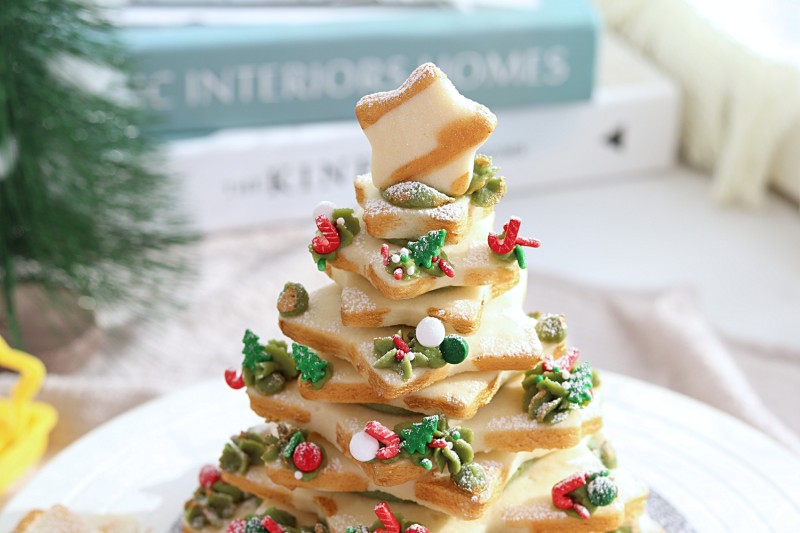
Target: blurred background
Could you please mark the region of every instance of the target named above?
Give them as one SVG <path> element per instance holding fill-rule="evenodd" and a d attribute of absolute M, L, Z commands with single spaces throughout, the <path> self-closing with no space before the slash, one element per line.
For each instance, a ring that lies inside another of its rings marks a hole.
<path fill-rule="evenodd" d="M 313 289 L 327 282 L 307 257 L 306 247 L 314 230 L 311 211 L 322 199 L 354 208 L 352 178 L 369 170 L 370 148 L 352 113 L 359 96 L 396 87 L 422 62 L 434 60 L 463 94 L 492 108 L 499 126 L 484 148 L 507 179 L 510 192 L 498 207 L 498 221 L 516 213 L 543 248 L 528 252 L 528 309 L 566 313 L 573 341 L 593 364 L 683 392 L 745 420 L 797 451 L 800 428 L 800 210 L 800 5 L 792 0 L 470 0 L 464 1 L 100 0 L 88 5 L 69 0 L 13 0 L 0 16 L 0 303 L 0 336 L 41 358 L 50 372 L 39 397 L 57 408 L 60 417 L 51 439 L 51 453 L 137 403 L 207 378 L 222 379 L 222 369 L 238 364 L 242 331 L 251 327 L 263 338 L 280 336 L 273 302 L 287 278 Z M 0 393 L 8 395 L 16 377 L 0 374 Z"/>

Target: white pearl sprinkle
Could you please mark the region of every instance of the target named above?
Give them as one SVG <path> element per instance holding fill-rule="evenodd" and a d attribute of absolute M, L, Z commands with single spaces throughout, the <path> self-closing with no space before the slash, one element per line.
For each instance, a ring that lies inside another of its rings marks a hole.
<path fill-rule="evenodd" d="M 391 259 L 392 263 L 399 263 L 400 261 L 400 255 L 396 254 L 391 255 Z"/>
<path fill-rule="evenodd" d="M 379 441 L 364 431 L 357 432 L 359 433 L 354 434 L 349 443 L 349 451 L 351 456 L 356 460 L 362 462 L 366 462 L 374 459 L 380 446 Z"/>
<path fill-rule="evenodd" d="M 443 323 L 438 318 L 432 317 L 424 317 L 418 324 L 416 328 L 415 335 L 417 340 L 422 346 L 429 347 L 435 347 L 440 345 L 444 339 L 445 335 L 445 329 Z"/>
<path fill-rule="evenodd" d="M 406 249 L 408 248 L 403 247 L 400 252 L 402 253 L 400 254 L 406 255 L 410 254 L 410 250 Z"/>
<path fill-rule="evenodd" d="M 409 266 L 407 270 L 408 275 L 413 275 L 415 272 L 415 268 L 412 264 L 412 266 Z"/>
<path fill-rule="evenodd" d="M 313 212 L 313 216 L 314 220 L 321 215 L 325 215 L 327 219 L 331 219 L 335 206 L 332 202 L 328 201 L 322 201 L 314 208 Z"/>
<path fill-rule="evenodd" d="M 447 443 L 446 441 L 446 448 L 452 450 L 453 448 L 453 443 L 448 441 Z"/>
<path fill-rule="evenodd" d="M 337 224 L 341 226 L 343 226 L 345 225 L 345 221 L 343 217 L 339 217 L 337 220 Z"/>
<path fill-rule="evenodd" d="M 413 352 L 409 352 L 408 354 L 407 352 L 407 356 L 409 360 L 409 361 L 413 361 L 415 358 L 415 354 Z"/>
<path fill-rule="evenodd" d="M 569 372 L 565 370 L 566 371 L 562 371 L 561 374 L 562 379 L 569 379 L 570 375 L 570 373 Z"/>
<path fill-rule="evenodd" d="M 294 476 L 296 480 L 301 480 L 303 476 L 303 474 L 300 470 L 294 472 Z"/>

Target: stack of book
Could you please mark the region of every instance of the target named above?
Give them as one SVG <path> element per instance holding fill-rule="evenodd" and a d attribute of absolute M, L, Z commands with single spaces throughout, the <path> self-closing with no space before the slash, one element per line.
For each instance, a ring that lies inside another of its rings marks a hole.
<path fill-rule="evenodd" d="M 516 180 L 509 185 L 517 190 L 671 164 L 675 147 L 679 102 L 675 85 L 621 43 L 601 34 L 598 16 L 585 0 L 539 0 L 504 8 L 475 7 L 465 10 L 433 6 L 400 7 L 372 6 L 251 6 L 253 0 L 238 0 L 219 7 L 204 5 L 204 1 L 140 2 L 120 7 L 114 14 L 122 38 L 134 55 L 149 104 L 161 119 L 155 128 L 164 137 L 169 170 L 179 177 L 187 209 L 199 231 L 232 229 L 309 216 L 302 207 L 310 196 L 344 204 L 353 196 L 348 187 L 354 175 L 369 171 L 370 149 L 352 113 L 359 95 L 395 88 L 422 62 L 433 60 L 465 95 L 489 106 L 498 115 L 499 127 L 482 151 L 494 155 L 495 163 Z"/>

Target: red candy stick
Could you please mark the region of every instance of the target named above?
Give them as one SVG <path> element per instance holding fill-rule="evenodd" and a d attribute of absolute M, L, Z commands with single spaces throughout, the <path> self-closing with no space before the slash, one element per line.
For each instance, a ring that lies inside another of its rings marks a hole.
<path fill-rule="evenodd" d="M 561 481 L 554 485 L 551 492 L 554 505 L 560 509 L 567 510 L 572 509 L 575 503 L 567 494 L 585 485 L 587 481 L 585 473 L 578 473 Z"/>
<path fill-rule="evenodd" d="M 429 444 L 428 442 L 428 447 L 435 448 L 446 448 L 447 444 L 445 440 L 443 439 L 433 439 Z"/>
<path fill-rule="evenodd" d="M 389 245 L 384 243 L 381 247 L 381 254 L 383 258 L 383 262 L 384 266 L 388 266 L 390 262 L 390 252 Z"/>
<path fill-rule="evenodd" d="M 488 244 L 491 250 L 495 253 L 503 255 L 511 253 L 515 245 L 521 224 L 521 220 L 517 217 L 512 217 L 508 223 L 504 225 L 505 235 L 502 242 L 497 234 L 493 233 L 489 233 L 488 238 Z"/>
<path fill-rule="evenodd" d="M 365 426 L 365 432 L 386 446 L 378 450 L 376 454 L 376 458 L 381 459 L 389 459 L 398 455 L 400 451 L 400 437 L 391 430 L 376 421 L 369 421 Z"/>
<path fill-rule="evenodd" d="M 508 223 L 503 226 L 505 235 L 501 242 L 498 234 L 493 233 L 489 233 L 488 238 L 488 245 L 493 252 L 502 255 L 506 255 L 512 252 L 516 245 L 538 248 L 541 244 L 538 240 L 518 236 L 521 224 L 521 220 L 517 217 L 511 217 Z"/>
<path fill-rule="evenodd" d="M 264 528 L 270 533 L 285 533 L 283 529 L 272 517 L 267 515 L 264 518 L 261 523 Z"/>
<path fill-rule="evenodd" d="M 527 247 L 537 248 L 541 246 L 541 242 L 539 240 L 531 238 L 518 237 L 516 240 L 516 244 Z"/>
<path fill-rule="evenodd" d="M 235 390 L 243 388 L 245 384 L 243 378 L 243 376 L 234 369 L 226 369 L 224 373 L 225 380 L 229 387 Z"/>
<path fill-rule="evenodd" d="M 313 238 L 311 244 L 314 251 L 321 255 L 328 254 L 338 249 L 340 245 L 340 237 L 336 228 L 330 220 L 324 215 L 320 215 L 315 220 L 317 227 L 321 234 Z"/>
<path fill-rule="evenodd" d="M 451 278 L 455 276 L 455 272 L 452 266 L 446 260 L 442 259 L 438 261 L 438 265 L 441 271 L 447 276 Z"/>
<path fill-rule="evenodd" d="M 586 473 L 577 473 L 574 475 L 565 479 L 554 485 L 551 492 L 553 504 L 558 508 L 564 510 L 573 510 L 584 519 L 588 519 L 590 515 L 587 509 L 568 496 L 569 493 L 587 484 L 587 477 Z"/>
<path fill-rule="evenodd" d="M 226 533 L 245 533 L 246 525 L 246 521 L 242 519 L 238 519 L 229 523 L 226 529 Z"/>
<path fill-rule="evenodd" d="M 375 506 L 374 511 L 379 520 L 384 527 L 376 530 L 376 533 L 400 533 L 401 527 L 399 522 L 385 502 L 382 502 Z"/>
<path fill-rule="evenodd" d="M 561 370 L 572 371 L 580 355 L 580 350 L 574 347 L 570 347 L 564 355 L 558 360 L 558 364 Z"/>
<path fill-rule="evenodd" d="M 301 472 L 312 472 L 321 466 L 323 459 L 323 455 L 319 446 L 312 442 L 301 442 L 295 449 L 292 456 L 293 463 Z"/>
<path fill-rule="evenodd" d="M 582 505 L 577 503 L 573 503 L 573 509 L 580 517 L 584 519 L 588 519 L 590 516 L 588 509 Z"/>

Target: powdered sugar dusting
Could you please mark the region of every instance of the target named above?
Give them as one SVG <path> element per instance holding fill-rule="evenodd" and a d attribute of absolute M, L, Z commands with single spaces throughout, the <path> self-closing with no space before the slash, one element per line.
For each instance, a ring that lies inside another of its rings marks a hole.
<path fill-rule="evenodd" d="M 377 308 L 372 301 L 367 293 L 359 289 L 351 287 L 345 287 L 342 292 L 342 311 L 349 314 L 359 313 L 376 310 Z"/>

